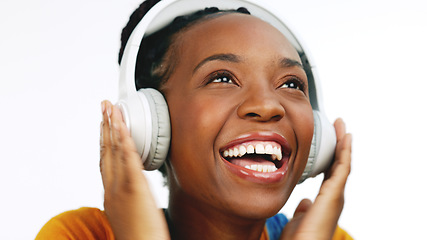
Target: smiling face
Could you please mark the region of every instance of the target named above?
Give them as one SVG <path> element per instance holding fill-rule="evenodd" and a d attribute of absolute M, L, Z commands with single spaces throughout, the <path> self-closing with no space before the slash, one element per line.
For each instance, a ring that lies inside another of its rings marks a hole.
<path fill-rule="evenodd" d="M 168 170 L 171 191 L 171 202 L 191 205 L 204 211 L 215 209 L 232 215 L 255 219 L 261 219 L 275 214 L 284 205 L 304 170 L 310 147 L 313 131 L 313 120 L 312 111 L 308 96 L 308 82 L 297 52 L 282 34 L 272 26 L 252 16 L 240 14 L 226 14 L 221 16 L 198 23 L 185 30 L 176 37 L 176 50 L 178 61 L 171 76 L 161 89 L 165 95 L 169 107 L 172 129 L 172 137 Z"/>

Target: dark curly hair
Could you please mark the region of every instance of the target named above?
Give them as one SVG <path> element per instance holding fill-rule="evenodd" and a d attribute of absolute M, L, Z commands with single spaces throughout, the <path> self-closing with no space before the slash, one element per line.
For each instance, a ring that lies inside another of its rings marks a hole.
<path fill-rule="evenodd" d="M 199 22 L 219 16 L 225 13 L 239 13 L 250 14 L 247 9 L 241 8 L 234 10 L 220 10 L 214 6 L 188 15 L 176 17 L 171 23 L 154 33 L 148 36 L 144 36 L 137 59 L 135 77 L 136 89 L 145 88 L 153 88 L 158 89 L 162 83 L 168 79 L 173 70 L 173 68 L 178 60 L 176 57 L 168 59 L 169 51 L 174 51 L 173 46 L 175 37 L 178 33 Z M 120 64 L 125 46 L 133 30 L 139 22 L 144 16 L 159 0 L 146 0 L 133 13 L 130 17 L 129 21 L 123 30 L 121 36 L 121 46 L 119 54 L 119 64 Z"/>
<path fill-rule="evenodd" d="M 137 58 L 135 73 L 135 81 L 136 89 L 145 88 L 149 88 L 160 89 L 161 85 L 168 80 L 179 60 L 175 52 L 176 48 L 174 44 L 177 34 L 192 26 L 197 23 L 220 16 L 227 13 L 235 13 L 250 14 L 248 10 L 242 7 L 235 10 L 221 10 L 215 7 L 210 7 L 193 13 L 188 15 L 176 17 L 170 24 L 155 32 L 149 35 L 144 37 L 141 43 Z M 123 29 L 121 35 L 121 46 L 118 60 L 120 65 L 126 44 L 132 32 L 143 17 L 159 0 L 146 0 L 132 13 L 127 24 Z M 166 170 L 164 164 L 159 170 L 165 178 L 166 176 Z"/>

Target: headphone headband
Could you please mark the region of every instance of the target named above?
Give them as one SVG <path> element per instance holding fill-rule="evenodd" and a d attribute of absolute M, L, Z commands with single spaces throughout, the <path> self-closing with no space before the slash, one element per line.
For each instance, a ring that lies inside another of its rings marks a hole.
<path fill-rule="evenodd" d="M 313 110 L 323 111 L 322 100 L 320 94 L 320 84 L 317 80 L 316 72 L 312 60 L 309 55 L 295 35 L 282 20 L 276 17 L 280 15 L 273 13 L 272 8 L 268 10 L 263 7 L 258 5 L 254 2 L 247 0 L 211 0 L 207 1 L 201 0 L 162 0 L 151 8 L 142 19 L 133 31 L 126 45 L 123 55 L 121 65 L 119 88 L 119 99 L 126 99 L 131 94 L 136 92 L 134 78 L 135 80 L 135 69 L 139 48 L 143 37 L 159 30 L 173 21 L 176 17 L 186 15 L 210 7 L 216 7 L 222 10 L 238 9 L 240 7 L 244 7 L 248 9 L 251 15 L 259 18 L 269 23 L 281 32 L 290 42 L 300 55 L 308 77 L 310 93 L 310 100 Z"/>

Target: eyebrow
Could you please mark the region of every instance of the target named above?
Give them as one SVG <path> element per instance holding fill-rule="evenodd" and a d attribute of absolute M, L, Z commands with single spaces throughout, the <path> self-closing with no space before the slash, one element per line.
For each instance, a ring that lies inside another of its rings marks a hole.
<path fill-rule="evenodd" d="M 201 67 L 208 62 L 213 61 L 218 61 L 216 60 L 222 61 L 236 63 L 238 63 L 242 61 L 241 57 L 238 57 L 240 56 L 233 54 L 228 53 L 224 54 L 216 54 L 208 57 L 204 59 L 194 68 L 193 73 L 194 73 Z"/>
<path fill-rule="evenodd" d="M 280 61 L 280 66 L 283 68 L 287 68 L 296 66 L 302 69 L 304 69 L 303 65 L 299 62 L 296 60 L 291 59 L 287 58 L 282 58 Z"/>
<path fill-rule="evenodd" d="M 242 58 L 237 55 L 229 53 L 225 54 L 216 54 L 208 57 L 204 59 L 194 68 L 193 73 L 193 74 L 201 67 L 208 62 L 213 61 L 218 61 L 216 60 L 230 62 L 234 63 L 238 63 L 242 61 L 241 59 Z M 299 62 L 296 60 L 284 57 L 285 58 L 280 59 L 279 63 L 280 67 L 284 68 L 297 67 L 304 69 L 303 65 Z"/>

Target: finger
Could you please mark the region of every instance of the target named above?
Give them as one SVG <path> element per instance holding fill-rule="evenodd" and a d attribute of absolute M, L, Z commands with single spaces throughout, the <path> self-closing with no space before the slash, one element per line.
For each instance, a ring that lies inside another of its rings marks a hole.
<path fill-rule="evenodd" d="M 114 173 L 114 178 L 118 180 L 122 179 L 123 173 L 123 161 L 122 140 L 120 134 L 122 118 L 121 114 L 119 109 L 116 109 L 118 108 L 111 104 L 109 106 L 111 110 L 110 121 L 111 144 L 112 154 L 113 159 L 112 161 L 112 165 Z"/>
<path fill-rule="evenodd" d="M 351 149 L 352 135 L 350 134 L 345 134 L 342 139 L 338 142 L 337 147 L 335 159 L 335 162 L 332 169 L 331 173 L 331 177 L 333 177 L 337 178 L 341 180 L 339 184 L 344 185 L 351 171 Z"/>
<path fill-rule="evenodd" d="M 108 101 L 104 101 L 101 103 L 102 113 L 102 122 L 101 133 L 100 144 L 106 147 L 108 147 L 111 145 L 110 134 L 110 124 L 109 115 L 111 110 L 109 108 L 108 110 L 109 103 Z M 109 149 L 104 149 L 109 151 L 111 150 Z"/>
<path fill-rule="evenodd" d="M 293 217 L 296 218 L 305 214 L 309 209 L 312 205 L 312 201 L 308 199 L 303 199 L 299 204 L 296 209 L 294 213 Z"/>
<path fill-rule="evenodd" d="M 123 156 L 126 162 L 127 166 L 133 168 L 131 169 L 136 169 L 139 171 L 143 168 L 141 158 L 136 148 L 135 142 L 133 140 L 129 131 L 126 126 L 123 120 L 120 124 L 120 132 L 119 132 L 122 143 Z"/>
<path fill-rule="evenodd" d="M 329 240 L 335 231 L 337 223 L 342 211 L 344 204 L 344 191 L 348 176 L 350 172 L 351 154 L 351 135 L 346 133 L 344 122 L 340 118 L 334 123 L 337 136 L 337 144 L 335 154 L 335 159 L 331 169 L 329 169 L 322 184 L 319 192 L 313 204 L 308 207 L 304 206 L 306 203 L 301 202 L 296 211 L 295 210 L 295 215 L 303 217 L 301 221 L 309 227 L 313 227 L 317 230 L 322 230 L 328 237 Z"/>
<path fill-rule="evenodd" d="M 320 201 L 322 198 L 324 202 L 329 202 L 333 208 L 338 209 L 342 209 L 344 205 L 344 196 L 345 186 L 347 182 L 351 169 L 351 134 L 346 134 L 340 142 L 337 147 L 337 152 L 335 158 L 335 162 L 332 169 L 331 169 L 328 177 L 324 179 L 318 196 Z"/>
<path fill-rule="evenodd" d="M 326 197 L 327 201 L 334 202 L 338 205 L 343 205 L 344 201 L 344 191 L 347 180 L 351 170 L 351 149 L 352 135 L 345 132 L 345 127 L 344 123 L 340 118 L 335 122 L 335 126 L 337 135 L 337 142 L 334 162 L 331 168 L 327 171 L 318 196 Z"/>
<path fill-rule="evenodd" d="M 141 181 L 142 174 L 141 170 L 143 169 L 142 163 L 134 142 L 123 120 L 121 112 L 119 108 L 113 105 L 112 116 L 113 126 L 114 130 L 113 139 L 117 139 L 119 141 L 121 158 L 120 160 L 121 168 L 121 181 L 129 187 L 129 183 L 133 183 Z"/>
<path fill-rule="evenodd" d="M 346 127 L 344 121 L 340 118 L 339 118 L 335 121 L 334 125 L 336 133 L 337 138 L 337 142 L 339 142 L 345 134 L 346 132 Z"/>
<path fill-rule="evenodd" d="M 337 143 L 335 153 L 335 159 L 333 165 L 326 171 L 325 178 L 326 179 L 330 178 L 330 177 L 332 173 L 335 169 L 338 164 L 338 156 L 341 150 L 342 140 L 346 134 L 346 127 L 344 121 L 340 118 L 339 118 L 335 121 L 334 125 L 336 133 L 337 141 Z"/>
<path fill-rule="evenodd" d="M 101 130 L 100 143 L 100 166 L 101 174 L 104 186 L 104 189 L 111 181 L 112 177 L 112 173 L 111 160 L 112 162 L 111 149 L 110 128 L 109 115 L 111 111 L 108 107 L 109 102 L 104 100 L 101 104 L 102 114 Z"/>

